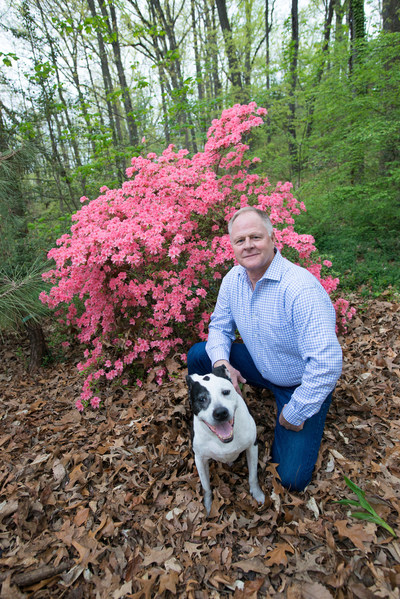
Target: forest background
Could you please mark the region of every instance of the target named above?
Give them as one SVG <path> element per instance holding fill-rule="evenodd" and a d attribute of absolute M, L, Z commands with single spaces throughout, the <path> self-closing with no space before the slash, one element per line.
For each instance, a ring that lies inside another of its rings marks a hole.
<path fill-rule="evenodd" d="M 49 268 L 46 253 L 71 226 L 71 215 L 80 208 L 80 197 L 96 198 L 101 187 L 120 188 L 132 157 L 151 152 L 160 153 L 170 142 L 192 154 L 203 149 L 208 128 L 225 107 L 254 101 L 268 110 L 267 124 L 251 138 L 251 152 L 262 159 L 254 169 L 272 182 L 292 181 L 296 198 L 305 203 L 307 211 L 296 219 L 297 232 L 313 234 L 319 252 L 333 263 L 333 275 L 340 276 L 342 292 L 358 290 L 365 295 L 399 287 L 400 155 L 400 107 L 399 88 L 400 30 L 399 7 L 397 0 L 322 0 L 282 2 L 275 0 L 243 0 L 239 2 L 200 0 L 123 0 L 119 1 L 77 0 L 66 3 L 55 0 L 27 0 L 1 4 L 0 139 L 0 238 L 2 301 L 7 303 L 10 283 L 24 291 L 17 301 L 35 301 L 42 286 L 41 272 Z M 25 306 L 26 315 L 33 311 L 33 304 Z"/>

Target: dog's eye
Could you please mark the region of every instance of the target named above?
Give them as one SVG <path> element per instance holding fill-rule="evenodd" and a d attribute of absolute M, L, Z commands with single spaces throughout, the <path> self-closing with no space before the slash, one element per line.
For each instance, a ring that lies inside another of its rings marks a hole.
<path fill-rule="evenodd" d="M 222 390 L 222 395 L 226 396 L 230 394 L 230 390 Z"/>

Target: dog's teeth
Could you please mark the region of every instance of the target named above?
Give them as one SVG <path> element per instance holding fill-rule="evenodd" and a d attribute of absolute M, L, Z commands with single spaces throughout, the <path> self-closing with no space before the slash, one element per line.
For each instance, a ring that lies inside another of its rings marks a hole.
<path fill-rule="evenodd" d="M 231 421 L 219 424 L 217 426 L 213 426 L 208 423 L 206 423 L 212 432 L 217 435 L 219 439 L 223 441 L 230 440 L 233 436 L 233 420 Z"/>

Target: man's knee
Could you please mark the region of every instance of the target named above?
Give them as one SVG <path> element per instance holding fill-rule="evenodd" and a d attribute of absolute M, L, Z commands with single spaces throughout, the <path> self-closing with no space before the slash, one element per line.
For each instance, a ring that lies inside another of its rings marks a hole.
<path fill-rule="evenodd" d="M 188 374 L 208 374 L 211 370 L 211 363 L 207 353 L 205 349 L 205 342 L 199 342 L 190 348 L 187 355 Z"/>
<path fill-rule="evenodd" d="M 291 491 L 299 492 L 303 491 L 311 481 L 312 476 L 312 472 L 305 472 L 300 468 L 296 470 L 280 467 L 282 466 L 278 464 L 277 471 L 280 477 L 282 486 Z"/>

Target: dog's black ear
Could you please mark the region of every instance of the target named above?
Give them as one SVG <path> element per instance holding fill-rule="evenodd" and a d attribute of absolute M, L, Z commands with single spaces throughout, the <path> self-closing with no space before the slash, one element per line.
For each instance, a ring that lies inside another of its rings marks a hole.
<path fill-rule="evenodd" d="M 192 379 L 190 375 L 186 375 L 186 382 L 188 386 L 189 391 L 189 393 L 193 385 L 193 383 Z"/>
<path fill-rule="evenodd" d="M 231 378 L 228 370 L 225 365 L 219 365 L 221 366 L 214 367 L 212 370 L 212 374 L 213 374 L 221 378 L 228 379 L 231 383 Z"/>

